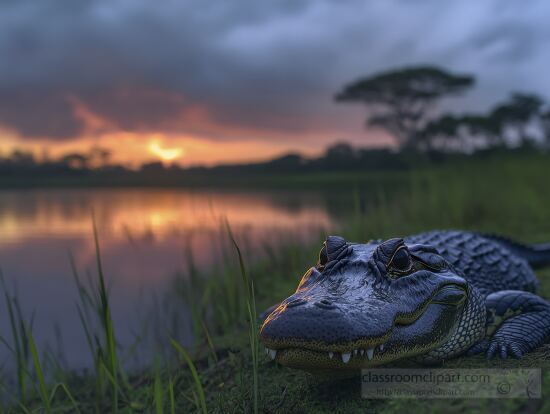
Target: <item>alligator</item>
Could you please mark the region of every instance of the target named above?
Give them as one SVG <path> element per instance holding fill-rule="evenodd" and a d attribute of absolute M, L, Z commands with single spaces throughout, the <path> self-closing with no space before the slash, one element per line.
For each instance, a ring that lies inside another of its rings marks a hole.
<path fill-rule="evenodd" d="M 485 353 L 487 357 L 518 358 L 544 344 L 550 337 L 550 303 L 536 294 L 538 282 L 533 269 L 550 264 L 550 244 L 526 245 L 501 236 L 448 230 L 422 233 L 403 238 L 370 241 L 364 244 L 348 242 L 340 236 L 329 236 L 321 247 L 317 264 L 304 274 L 294 294 L 266 312 L 260 330 L 260 339 L 270 357 L 282 365 L 315 373 L 342 372 L 377 366 L 406 359 L 425 364 L 436 364 L 457 356 Z"/>

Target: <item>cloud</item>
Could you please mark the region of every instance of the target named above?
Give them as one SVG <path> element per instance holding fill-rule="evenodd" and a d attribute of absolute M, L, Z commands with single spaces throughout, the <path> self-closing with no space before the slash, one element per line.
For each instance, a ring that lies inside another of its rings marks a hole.
<path fill-rule="evenodd" d="M 366 2 L 325 0 L 264 2 L 249 0 L 235 0 L 230 2 L 117 0 L 106 1 L 0 0 L 0 126 L 14 131 L 23 138 L 74 139 L 95 126 L 91 119 L 101 119 L 101 127 L 115 130 L 196 134 L 219 140 L 256 139 L 293 141 L 300 137 L 314 141 L 316 132 L 324 137 L 364 139 L 362 109 L 333 104 L 332 95 L 344 84 L 358 77 L 396 66 L 424 63 L 438 64 L 460 72 L 474 72 L 479 80 L 477 89 L 451 106 L 456 109 L 486 106 L 516 89 L 538 92 L 547 98 L 550 94 L 550 79 L 547 75 L 546 47 L 550 40 L 550 30 L 545 18 L 550 10 L 550 4 L 542 0 L 530 2 L 529 6 L 511 1 L 466 1 L 456 2 L 387 0 Z"/>

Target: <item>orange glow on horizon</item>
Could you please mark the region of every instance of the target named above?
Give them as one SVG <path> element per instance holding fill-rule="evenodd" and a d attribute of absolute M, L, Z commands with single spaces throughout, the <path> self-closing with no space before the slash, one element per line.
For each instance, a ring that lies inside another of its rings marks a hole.
<path fill-rule="evenodd" d="M 226 141 L 206 137 L 184 134 L 146 133 L 120 131 L 86 135 L 74 140 L 56 141 L 41 139 L 21 139 L 16 135 L 7 131 L 0 130 L 0 157 L 9 156 L 11 152 L 17 149 L 32 152 L 39 161 L 55 160 L 68 153 L 79 153 L 86 154 L 93 148 L 101 148 L 111 152 L 110 163 L 124 166 L 128 168 L 138 168 L 143 164 L 159 160 L 165 162 L 176 163 L 184 167 L 189 167 L 198 165 L 211 166 L 223 163 L 243 163 L 267 160 L 284 154 L 291 150 L 298 151 L 307 156 L 318 156 L 323 149 L 322 145 L 313 149 L 305 142 L 292 145 L 277 140 L 267 141 L 243 139 Z"/>
<path fill-rule="evenodd" d="M 166 163 L 176 163 L 183 167 L 260 162 L 292 152 L 298 152 L 305 156 L 315 157 L 320 155 L 328 145 L 341 140 L 342 127 L 327 124 L 321 119 L 302 129 L 290 130 L 221 123 L 213 117 L 208 107 L 198 105 L 189 105 L 176 94 L 169 94 L 165 97 L 180 103 L 183 109 L 171 119 L 147 128 L 141 127 L 131 130 L 125 129 L 104 114 L 95 112 L 76 96 L 67 96 L 75 116 L 85 125 L 80 135 L 73 138 L 59 139 L 44 137 L 22 137 L 16 131 L 0 126 L 0 158 L 8 156 L 16 149 L 31 152 L 38 161 L 52 161 L 71 153 L 89 154 L 91 150 L 100 148 L 109 151 L 109 163 L 133 169 L 147 163 L 160 160 Z M 362 127 L 358 124 L 357 130 L 345 134 L 346 140 L 353 143 L 367 141 L 373 146 L 387 146 L 388 136 L 369 133 L 366 141 Z M 144 94 L 155 97 L 158 91 L 145 90 L 141 91 L 118 89 L 115 94 L 123 101 L 137 95 Z"/>
<path fill-rule="evenodd" d="M 137 168 L 146 163 L 159 160 L 168 163 L 177 163 L 183 166 L 210 166 L 222 163 L 245 163 L 271 159 L 289 151 L 299 151 L 305 155 L 316 155 L 322 147 L 313 149 L 307 143 L 306 134 L 301 134 L 302 142 L 291 141 L 292 147 L 277 131 L 258 131 L 236 126 L 222 127 L 211 120 L 207 108 L 195 106 L 188 108 L 178 117 L 174 117 L 174 125 L 158 126 L 157 130 L 143 130 L 129 131 L 121 129 L 108 119 L 94 112 L 76 97 L 69 96 L 75 116 L 83 122 L 85 127 L 81 136 L 72 139 L 22 138 L 14 131 L 0 127 L 0 157 L 8 156 L 13 150 L 31 151 L 39 161 L 48 161 L 57 159 L 69 153 L 89 153 L 92 148 L 100 148 L 110 152 L 109 162 L 131 168 Z M 189 132 L 182 132 L 181 122 L 188 126 Z M 316 132 L 310 134 L 318 136 Z"/>

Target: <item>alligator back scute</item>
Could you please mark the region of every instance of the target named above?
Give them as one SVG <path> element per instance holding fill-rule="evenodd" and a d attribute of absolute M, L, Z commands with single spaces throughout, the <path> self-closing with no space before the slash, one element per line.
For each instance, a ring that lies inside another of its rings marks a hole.
<path fill-rule="evenodd" d="M 447 260 L 459 271 L 464 274 L 465 278 L 485 295 L 502 290 L 520 290 L 534 292 L 538 289 L 538 282 L 534 273 L 526 260 L 516 255 L 499 243 L 475 233 L 452 231 L 433 231 L 408 237 L 405 242 L 412 243 L 430 244 L 435 247 L 440 253 Z"/>

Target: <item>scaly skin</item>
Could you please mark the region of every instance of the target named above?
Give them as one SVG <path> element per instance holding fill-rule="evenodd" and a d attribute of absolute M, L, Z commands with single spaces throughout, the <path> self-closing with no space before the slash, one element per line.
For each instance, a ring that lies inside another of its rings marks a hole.
<path fill-rule="evenodd" d="M 539 284 L 530 265 L 541 266 L 550 263 L 550 245 L 527 246 L 501 237 L 456 231 L 436 231 L 397 239 L 372 241 L 366 244 L 350 243 L 337 236 L 328 237 L 321 250 L 318 263 L 305 273 L 295 293 L 265 314 L 259 337 L 272 358 L 283 365 L 316 373 L 340 371 L 346 372 L 408 358 L 425 363 L 437 363 L 459 355 L 486 352 L 488 357 L 519 357 L 544 343 L 550 336 L 550 304 L 535 294 Z"/>

